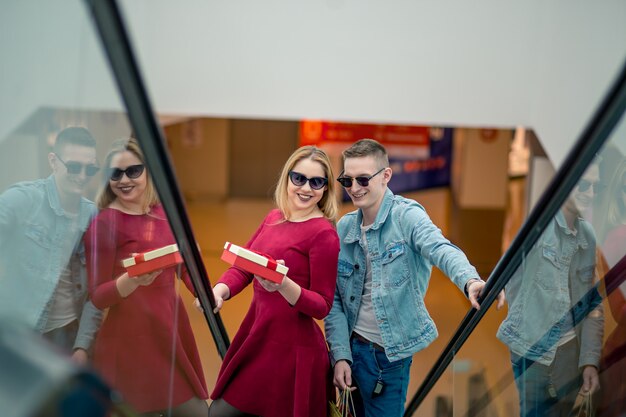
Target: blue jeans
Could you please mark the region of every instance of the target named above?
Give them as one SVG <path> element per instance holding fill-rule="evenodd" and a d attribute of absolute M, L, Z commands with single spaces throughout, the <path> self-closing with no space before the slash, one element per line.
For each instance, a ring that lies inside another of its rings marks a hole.
<path fill-rule="evenodd" d="M 353 381 L 358 388 L 353 394 L 357 411 L 357 417 L 401 417 L 404 412 L 409 379 L 410 367 L 412 363 L 412 357 L 390 362 L 383 351 L 374 348 L 373 344 L 365 343 L 353 338 L 351 344 L 353 362 L 351 366 Z M 373 393 L 378 380 L 383 382 L 384 388 L 380 395 L 373 397 Z"/>
<path fill-rule="evenodd" d="M 520 399 L 520 417 L 569 417 L 582 382 L 580 372 L 578 368 L 578 346 L 575 339 L 562 346 L 558 347 L 554 361 L 547 366 L 520 356 L 511 351 L 511 358 L 515 380 Z"/>

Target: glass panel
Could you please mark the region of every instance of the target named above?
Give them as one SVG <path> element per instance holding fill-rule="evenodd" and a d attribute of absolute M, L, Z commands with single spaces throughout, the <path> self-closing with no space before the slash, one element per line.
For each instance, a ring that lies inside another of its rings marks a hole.
<path fill-rule="evenodd" d="M 3 50 L 3 75 L 0 80 L 0 211 L 0 324 L 0 331 L 10 324 L 30 328 L 61 356 L 94 369 L 136 412 L 167 412 L 191 399 L 187 406 L 205 416 L 207 392 L 203 368 L 190 323 L 195 322 L 208 357 L 215 354 L 203 315 L 193 307 L 194 298 L 184 266 L 160 265 L 160 274 L 143 274 L 130 279 L 121 260 L 176 243 L 152 186 L 138 147 L 121 150 L 118 138 L 127 141 L 132 131 L 85 7 L 81 2 L 30 5 L 14 1 L 2 14 L 2 33 L 13 38 L 12 48 Z M 12 366 L 12 371 L 1 376 L 25 382 L 24 392 L 36 396 L 22 415 L 34 415 L 38 404 L 49 395 L 26 384 L 32 366 Z M 7 410 L 10 397 L 0 395 L 0 409 Z M 36 357 L 24 349 L 26 359 L 36 364 Z M 62 387 L 58 380 L 48 388 L 51 392 Z M 140 265 L 147 263 L 147 257 L 133 259 Z M 108 181 L 112 174 L 120 180 Z"/>
<path fill-rule="evenodd" d="M 443 373 L 421 405 L 415 415 L 419 415 L 443 417 L 452 416 L 456 401 L 454 388 L 458 370 L 450 365 Z M 432 361 L 421 363 L 419 362 L 420 353 L 414 355 L 413 368 L 420 368 L 419 379 L 412 374 L 416 371 L 413 369 L 408 389 L 409 397 L 409 402 L 412 393 L 416 392 L 424 378 L 432 366 Z"/>
<path fill-rule="evenodd" d="M 607 296 L 603 303 L 604 311 L 604 330 L 603 345 L 599 368 L 600 388 L 595 403 L 598 416 L 617 416 L 626 414 L 626 382 L 623 377 L 626 373 L 626 285 L 624 281 L 626 269 L 624 258 L 626 252 L 626 117 L 622 116 L 621 121 L 602 155 L 602 161 L 600 165 L 601 189 L 595 202 L 593 222 L 599 248 L 597 271 L 604 282 L 599 285 L 601 294 Z"/>
<path fill-rule="evenodd" d="M 626 373 L 626 303 L 625 299 L 626 245 L 626 124 L 623 118 L 605 146 L 585 172 L 559 211 L 530 250 L 506 287 L 508 308 L 498 311 L 492 307 L 455 358 L 454 368 L 465 362 L 468 373 L 465 378 L 455 378 L 454 395 L 455 403 L 454 416 L 520 415 L 525 416 L 576 415 L 581 407 L 585 413 L 591 410 L 598 415 L 617 416 L 626 413 L 626 384 L 622 376 Z"/>

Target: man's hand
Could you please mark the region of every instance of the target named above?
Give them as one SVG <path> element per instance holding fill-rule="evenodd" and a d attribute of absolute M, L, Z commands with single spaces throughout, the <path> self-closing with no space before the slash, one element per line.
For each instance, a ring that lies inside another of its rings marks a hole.
<path fill-rule="evenodd" d="M 588 365 L 584 367 L 582 375 L 583 379 L 583 384 L 579 392 L 582 394 L 592 394 L 596 392 L 600 388 L 598 372 L 596 366 Z"/>
<path fill-rule="evenodd" d="M 349 387 L 352 392 L 357 387 L 352 387 L 351 368 L 346 360 L 341 360 L 335 363 L 334 370 L 334 375 L 333 382 L 336 387 L 340 390 L 344 390 Z"/>
<path fill-rule="evenodd" d="M 81 366 L 83 366 L 87 365 L 88 361 L 88 356 L 87 352 L 83 349 L 82 348 L 78 348 L 76 349 L 75 349 L 71 357 L 72 361 L 77 364 Z"/>
<path fill-rule="evenodd" d="M 470 281 L 467 289 L 468 297 L 472 306 L 478 310 L 480 310 L 480 305 L 478 301 L 478 298 L 483 295 L 484 288 L 486 284 L 484 281 L 478 279 Z M 496 307 L 498 310 L 502 308 L 506 300 L 504 290 L 502 290 L 497 297 L 497 303 Z"/>

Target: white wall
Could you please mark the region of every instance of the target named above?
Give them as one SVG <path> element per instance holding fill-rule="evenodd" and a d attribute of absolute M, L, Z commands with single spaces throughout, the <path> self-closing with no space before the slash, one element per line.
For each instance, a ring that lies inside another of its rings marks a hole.
<path fill-rule="evenodd" d="M 0 141 L 6 140 L 7 136 L 27 120 L 40 107 L 57 107 L 78 110 L 96 109 L 101 110 L 123 110 L 122 105 L 106 61 L 105 61 L 85 6 L 81 0 L 3 0 L 0 4 Z"/>
<path fill-rule="evenodd" d="M 620 0 L 593 2 L 586 0 L 465 1 L 457 0 L 325 0 L 321 1 L 237 0 L 121 0 L 154 102 L 159 113 L 278 119 L 323 118 L 335 120 L 463 126 L 514 127 L 520 125 L 534 128 L 557 166 L 581 130 L 626 57 L 626 2 Z M 103 62 L 77 0 L 56 1 L 6 0 L 0 7 L 0 50 L 4 74 L 0 99 L 0 130 L 12 124 L 2 113 L 17 100 L 17 109 L 10 109 L 18 119 L 41 101 L 108 108 L 120 106 Z M 55 81 L 69 78 L 76 83 L 69 89 Z"/>
<path fill-rule="evenodd" d="M 452 167 L 452 190 L 455 203 L 461 209 L 504 210 L 507 204 L 508 194 L 508 159 L 512 134 L 511 130 L 494 130 L 494 137 L 484 137 L 482 129 L 472 129 L 456 128 L 454 132 Z"/>
<path fill-rule="evenodd" d="M 491 0 L 472 2 L 457 0 L 420 0 L 393 1 L 367 0 L 283 1 L 188 0 L 176 3 L 165 0 L 123 0 L 124 7 L 156 102 L 161 111 L 216 115 L 279 118 L 325 118 L 337 120 L 510 127 L 522 125 L 534 128 L 548 149 L 550 157 L 557 165 L 581 130 L 626 56 L 626 2 L 620 0 L 593 2 L 586 0 L 529 1 L 519 2 Z"/>

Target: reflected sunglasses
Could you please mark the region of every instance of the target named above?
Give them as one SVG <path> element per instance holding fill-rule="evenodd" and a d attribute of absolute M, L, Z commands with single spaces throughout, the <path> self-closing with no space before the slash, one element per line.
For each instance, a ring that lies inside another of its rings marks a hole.
<path fill-rule="evenodd" d="M 369 181 L 374 177 L 383 171 L 387 167 L 384 167 L 375 173 L 369 176 L 359 176 L 354 178 L 347 176 L 343 176 L 343 172 L 337 180 L 344 188 L 351 188 L 353 183 L 353 178 L 361 187 L 366 187 L 369 185 Z"/>
<path fill-rule="evenodd" d="M 139 164 L 135 165 L 129 165 L 126 169 L 114 168 L 108 168 L 107 170 L 108 178 L 113 181 L 117 181 L 121 180 L 124 174 L 130 179 L 135 179 L 141 176 L 145 168 L 143 164 Z"/>
<path fill-rule="evenodd" d="M 289 171 L 288 176 L 289 174 L 290 181 L 296 186 L 300 187 L 305 185 L 308 180 L 311 189 L 316 190 L 320 190 L 328 183 L 328 179 L 323 177 L 316 177 L 308 178 L 302 174 L 294 171 Z"/>
<path fill-rule="evenodd" d="M 75 161 L 63 161 L 59 155 L 55 153 L 56 157 L 66 168 L 68 174 L 76 175 L 81 173 L 84 167 L 85 175 L 91 177 L 95 175 L 101 169 L 97 165 L 93 164 L 85 164 Z"/>
<path fill-rule="evenodd" d="M 581 192 L 585 192 L 589 190 L 592 186 L 594 193 L 598 193 L 603 187 L 602 186 L 599 182 L 591 182 L 587 180 L 580 180 L 578 183 L 578 191 Z"/>

